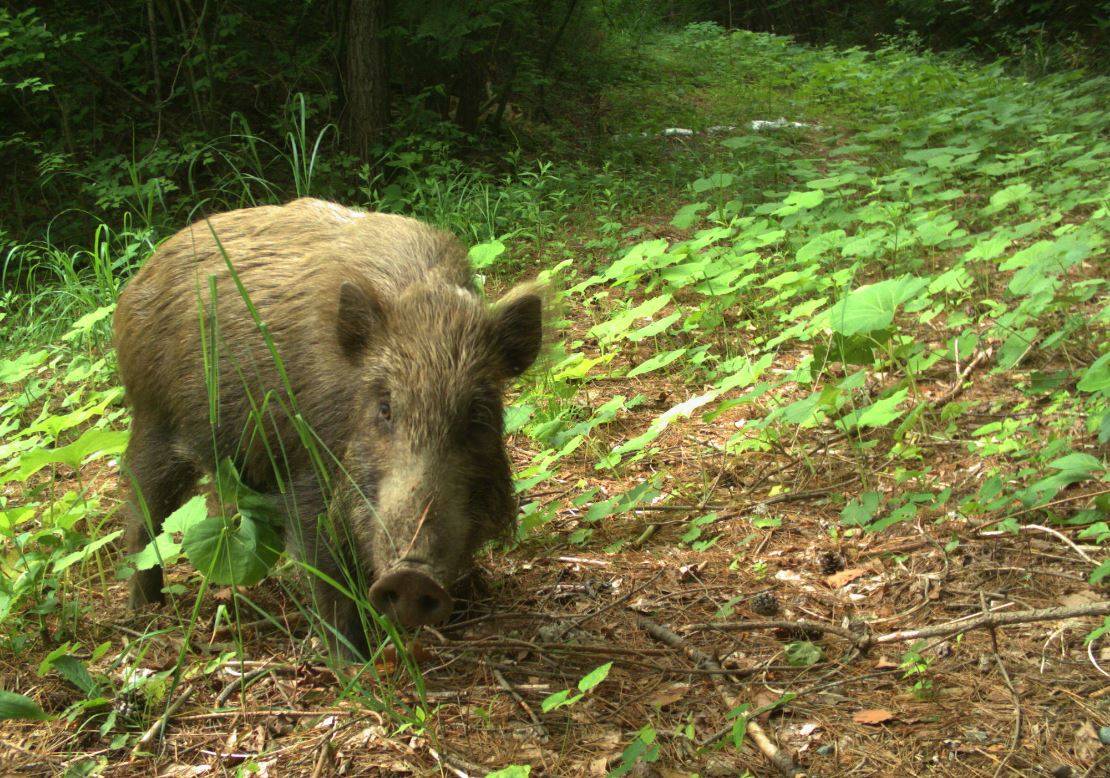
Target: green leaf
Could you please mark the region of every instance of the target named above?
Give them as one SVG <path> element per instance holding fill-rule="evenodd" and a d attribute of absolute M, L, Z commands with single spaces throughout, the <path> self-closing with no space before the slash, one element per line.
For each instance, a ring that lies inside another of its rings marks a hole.
<path fill-rule="evenodd" d="M 1090 393 L 1110 391 L 1110 351 L 1100 357 L 1091 365 L 1086 370 L 1076 386 L 1079 390 Z"/>
<path fill-rule="evenodd" d="M 1081 472 L 1088 475 L 1104 470 L 1102 462 L 1092 455 L 1080 452 L 1074 452 L 1050 462 L 1049 467 L 1057 470 L 1073 472 Z"/>
<path fill-rule="evenodd" d="M 687 348 L 680 348 L 671 351 L 658 354 L 638 365 L 627 373 L 626 377 L 631 378 L 653 371 L 666 366 L 670 364 L 687 352 Z"/>
<path fill-rule="evenodd" d="M 679 229 L 687 229 L 694 225 L 700 219 L 700 213 L 710 207 L 710 203 L 706 202 L 698 202 L 682 206 L 671 220 L 671 225 Z"/>
<path fill-rule="evenodd" d="M 26 352 L 12 360 L 0 360 L 0 383 L 15 383 L 21 381 L 46 360 L 49 354 L 45 349 L 34 352 Z"/>
<path fill-rule="evenodd" d="M 0 691 L 0 720 L 16 719 L 29 720 L 45 720 L 49 717 L 36 702 L 23 695 L 7 691 Z"/>
<path fill-rule="evenodd" d="M 50 464 L 63 464 L 77 470 L 85 460 L 121 452 L 125 447 L 129 436 L 128 432 L 91 428 L 83 433 L 77 440 L 66 446 L 47 449 L 36 449 L 23 454 L 20 459 L 19 479 L 24 480 L 43 467 Z"/>
<path fill-rule="evenodd" d="M 62 336 L 63 340 L 70 341 L 91 330 L 96 323 L 111 315 L 115 308 L 115 303 L 109 305 L 100 307 L 93 311 L 82 316 L 76 320 L 67 333 Z"/>
<path fill-rule="evenodd" d="M 824 191 L 819 189 L 791 192 L 784 200 L 782 206 L 773 211 L 773 215 L 784 216 L 789 215 L 805 209 L 811 209 L 821 204 L 825 198 Z"/>
<path fill-rule="evenodd" d="M 653 337 L 661 333 L 680 319 L 683 315 L 683 311 L 675 311 L 670 314 L 660 319 L 654 321 L 638 329 L 634 330 L 628 332 L 625 337 L 632 342 L 638 342 L 645 339 Z"/>
<path fill-rule="evenodd" d="M 897 406 L 903 402 L 908 393 L 908 389 L 901 389 L 863 409 L 854 412 L 841 420 L 841 426 L 846 429 L 863 428 L 875 428 L 885 426 L 896 419 L 903 415 L 904 411 L 898 410 Z"/>
<path fill-rule="evenodd" d="M 532 768 L 528 765 L 510 765 L 500 769 L 486 774 L 486 778 L 529 778 Z"/>
<path fill-rule="evenodd" d="M 506 249 L 504 243 L 499 240 L 495 240 L 490 242 L 479 244 L 472 247 L 468 253 L 472 268 L 476 269 L 482 269 L 493 264 L 497 259 Z"/>
<path fill-rule="evenodd" d="M 190 527 L 184 536 L 182 548 L 191 563 L 200 571 L 206 574 L 211 582 L 220 585 L 252 585 L 263 579 L 277 559 L 283 546 L 282 539 L 272 525 L 242 515 L 237 523 L 219 517 L 206 519 Z"/>
<path fill-rule="evenodd" d="M 844 243 L 846 236 L 845 230 L 838 229 L 820 234 L 809 241 L 797 251 L 796 257 L 799 262 L 808 264 L 831 249 Z"/>
<path fill-rule="evenodd" d="M 841 523 L 847 526 L 866 526 L 877 512 L 880 501 L 880 494 L 876 492 L 865 492 L 859 498 L 848 503 L 841 513 Z"/>
<path fill-rule="evenodd" d="M 545 714 L 560 707 L 574 704 L 582 698 L 581 694 L 570 697 L 570 690 L 563 690 L 550 695 L 541 701 L 541 709 Z"/>
<path fill-rule="evenodd" d="M 88 671 L 84 663 L 72 655 L 67 654 L 54 659 L 51 663 L 52 668 L 56 671 L 66 680 L 88 697 L 97 696 L 100 690 L 99 684 L 95 681 Z"/>
<path fill-rule="evenodd" d="M 204 495 L 195 495 L 169 515 L 163 523 L 163 532 L 170 533 L 183 533 L 207 518 L 207 502 Z"/>
<path fill-rule="evenodd" d="M 721 189 L 726 188 L 732 185 L 734 181 L 734 176 L 728 173 L 716 172 L 707 177 L 695 180 L 692 184 L 692 188 L 695 193 L 702 193 L 714 189 Z"/>
<path fill-rule="evenodd" d="M 532 416 L 535 410 L 534 406 L 528 405 L 510 405 L 504 409 L 504 430 L 506 435 L 511 435 L 522 429 Z"/>
<path fill-rule="evenodd" d="M 1008 186 L 992 195 L 990 199 L 990 208 L 986 210 L 996 211 L 1001 210 L 1011 204 L 1027 198 L 1033 191 L 1031 186 L 1025 183 L 1019 183 Z"/>
<path fill-rule="evenodd" d="M 613 662 L 609 662 L 597 667 L 580 680 L 578 687 L 581 692 L 586 692 L 595 687 L 606 679 L 612 667 Z"/>
<path fill-rule="evenodd" d="M 123 534 L 123 530 L 116 530 L 85 545 L 80 549 L 55 560 L 52 565 L 52 570 L 56 573 L 61 572 L 76 562 L 86 560 L 99 549 L 113 542 Z"/>
<path fill-rule="evenodd" d="M 169 564 L 175 561 L 181 553 L 181 544 L 175 540 L 169 532 L 161 532 L 140 551 L 131 556 L 129 560 L 136 570 L 146 570 L 157 566 Z"/>
<path fill-rule="evenodd" d="M 1089 583 L 1094 584 L 1099 584 L 1110 575 L 1110 559 L 1106 559 L 1090 574 Z"/>
<path fill-rule="evenodd" d="M 929 283 L 930 279 L 911 276 L 903 276 L 858 288 L 827 311 L 831 328 L 842 335 L 852 335 L 859 332 L 871 332 L 883 329 L 891 325 L 898 306 L 914 297 Z"/>
<path fill-rule="evenodd" d="M 788 664 L 795 666 L 811 666 L 821 661 L 823 654 L 822 649 L 813 643 L 808 641 L 798 641 L 787 644 L 785 651 Z"/>

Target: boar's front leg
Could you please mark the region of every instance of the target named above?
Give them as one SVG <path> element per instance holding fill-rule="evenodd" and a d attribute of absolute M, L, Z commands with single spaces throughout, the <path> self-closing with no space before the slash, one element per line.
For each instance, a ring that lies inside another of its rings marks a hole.
<path fill-rule="evenodd" d="M 367 592 L 372 576 L 365 573 L 344 554 L 338 551 L 330 533 L 307 522 L 290 520 L 290 531 L 296 535 L 290 538 L 290 544 L 296 551 L 296 555 L 305 565 L 312 582 L 313 605 L 321 620 L 329 650 L 335 656 L 354 661 L 364 661 L 368 655 L 368 645 L 363 615 L 356 601 L 332 584 L 333 581 L 353 593 Z"/>

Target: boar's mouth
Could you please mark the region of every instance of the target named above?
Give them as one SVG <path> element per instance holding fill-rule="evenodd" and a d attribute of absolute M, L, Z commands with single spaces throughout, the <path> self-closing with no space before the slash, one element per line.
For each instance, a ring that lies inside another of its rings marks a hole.
<path fill-rule="evenodd" d="M 403 627 L 411 629 L 426 625 L 433 626 L 441 624 L 449 618 L 453 609 L 453 598 L 432 574 L 431 566 L 421 560 L 403 559 L 375 581 L 369 592 L 370 602 L 377 611 Z"/>

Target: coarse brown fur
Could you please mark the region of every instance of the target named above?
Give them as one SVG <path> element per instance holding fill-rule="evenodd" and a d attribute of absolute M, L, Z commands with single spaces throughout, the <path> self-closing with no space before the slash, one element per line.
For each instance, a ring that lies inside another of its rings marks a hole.
<path fill-rule="evenodd" d="M 465 250 L 453 237 L 405 217 L 356 211 L 323 201 L 303 199 L 285 205 L 236 210 L 199 221 L 166 241 L 123 291 L 113 322 L 120 369 L 134 421 L 126 461 L 137 495 L 128 533 L 129 550 L 138 551 L 193 490 L 199 475 L 231 456 L 248 487 L 280 497 L 292 515 L 287 536 L 298 558 L 339 582 L 362 587 L 389 566 L 411 559 L 449 587 L 463 574 L 477 545 L 511 528 L 516 508 L 503 440 L 501 399 L 505 382 L 531 365 L 541 345 L 543 305 L 534 287 L 521 286 L 490 307 L 477 296 Z M 338 631 L 337 645 L 358 650 L 365 646 L 357 606 L 318 578 L 314 587 L 318 607 Z M 134 605 L 161 600 L 162 570 L 138 571 L 131 587 Z M 228 266 L 230 262 L 263 327 L 258 325 Z M 267 335 L 281 360 L 274 360 Z M 209 383 L 217 388 L 211 406 Z"/>

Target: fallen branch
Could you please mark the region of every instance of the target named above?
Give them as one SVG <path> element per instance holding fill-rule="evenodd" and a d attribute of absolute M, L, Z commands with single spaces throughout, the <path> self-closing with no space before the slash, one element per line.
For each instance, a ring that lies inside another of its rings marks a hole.
<path fill-rule="evenodd" d="M 957 635 L 975 629 L 986 627 L 991 628 L 1004 625 L 1059 620 L 1084 616 L 1101 616 L 1110 615 L 1110 601 L 1102 601 L 1082 606 L 1062 607 L 1008 612 L 991 612 L 969 619 L 947 622 L 936 626 L 913 630 L 902 630 L 874 637 L 869 641 L 869 645 L 911 641 L 932 637 Z"/>
<path fill-rule="evenodd" d="M 159 736 L 174 714 L 183 707 L 193 694 L 196 688 L 196 678 L 189 684 L 144 733 L 132 749 L 132 757 L 136 756 Z"/>
<path fill-rule="evenodd" d="M 874 636 L 867 633 L 855 633 L 850 630 L 831 624 L 809 620 L 790 621 L 786 620 L 727 622 L 714 622 L 695 626 L 695 628 L 707 628 L 733 632 L 756 631 L 764 629 L 785 629 L 832 634 L 848 640 L 861 651 L 865 651 L 873 645 L 913 641 L 932 637 L 956 635 L 983 627 L 992 628 L 1005 625 L 1069 619 L 1077 617 L 1110 615 L 1110 601 L 1102 601 L 1081 606 L 1061 607 L 1006 612 L 994 611 L 971 617 L 966 617 L 929 627 L 897 631 Z"/>
<path fill-rule="evenodd" d="M 787 620 L 772 620 L 770 621 L 714 622 L 707 625 L 709 628 L 732 632 L 756 631 L 766 629 L 779 629 L 827 633 L 836 635 L 855 643 L 866 636 L 860 633 L 854 633 L 847 629 L 830 624 L 808 620 L 791 621 Z"/>
<path fill-rule="evenodd" d="M 966 389 L 965 382 L 970 375 L 979 365 L 992 356 L 994 350 L 989 348 L 978 353 L 965 367 L 958 375 L 956 380 L 952 387 L 939 397 L 929 401 L 928 405 L 934 408 L 939 407 L 949 402 L 961 394 Z"/>
<path fill-rule="evenodd" d="M 992 653 L 1007 687 L 1011 693 L 1015 710 L 1015 722 L 1009 749 L 993 775 L 997 778 L 1018 748 L 1021 733 L 1023 717 L 1020 696 L 1002 659 L 998 644 L 997 631 L 992 625 L 989 630 L 992 646 Z M 984 592 L 980 591 L 979 595 L 981 607 L 985 616 L 991 615 Z"/>
<path fill-rule="evenodd" d="M 547 742 L 550 738 L 549 733 L 542 722 L 516 689 L 501 672 L 498 668 L 492 667 L 492 673 L 499 684 L 518 704 L 528 716 L 532 723 L 534 729 L 541 742 Z"/>
<path fill-rule="evenodd" d="M 1028 531 L 1037 531 L 1052 535 L 1076 552 L 1085 562 L 1097 566 L 1098 562 L 1092 558 L 1070 539 L 1059 531 L 1046 526 L 1035 524 L 1029 524 L 1027 525 L 1021 525 L 1018 529 Z M 986 531 L 978 533 L 980 537 L 989 537 L 1009 534 L 1004 530 L 998 530 L 996 531 Z"/>
<path fill-rule="evenodd" d="M 636 621 L 637 625 L 657 640 L 673 648 L 681 650 L 705 668 L 713 672 L 715 682 L 723 682 L 728 680 L 728 674 L 713 657 L 698 649 L 689 645 L 678 635 L 666 627 L 644 616 L 637 614 Z M 746 730 L 761 751 L 783 775 L 803 778 L 804 774 L 796 767 L 788 755 L 778 748 L 755 719 L 747 717 Z M 736 701 L 718 684 L 718 690 L 727 705 L 731 708 L 736 708 Z"/>

